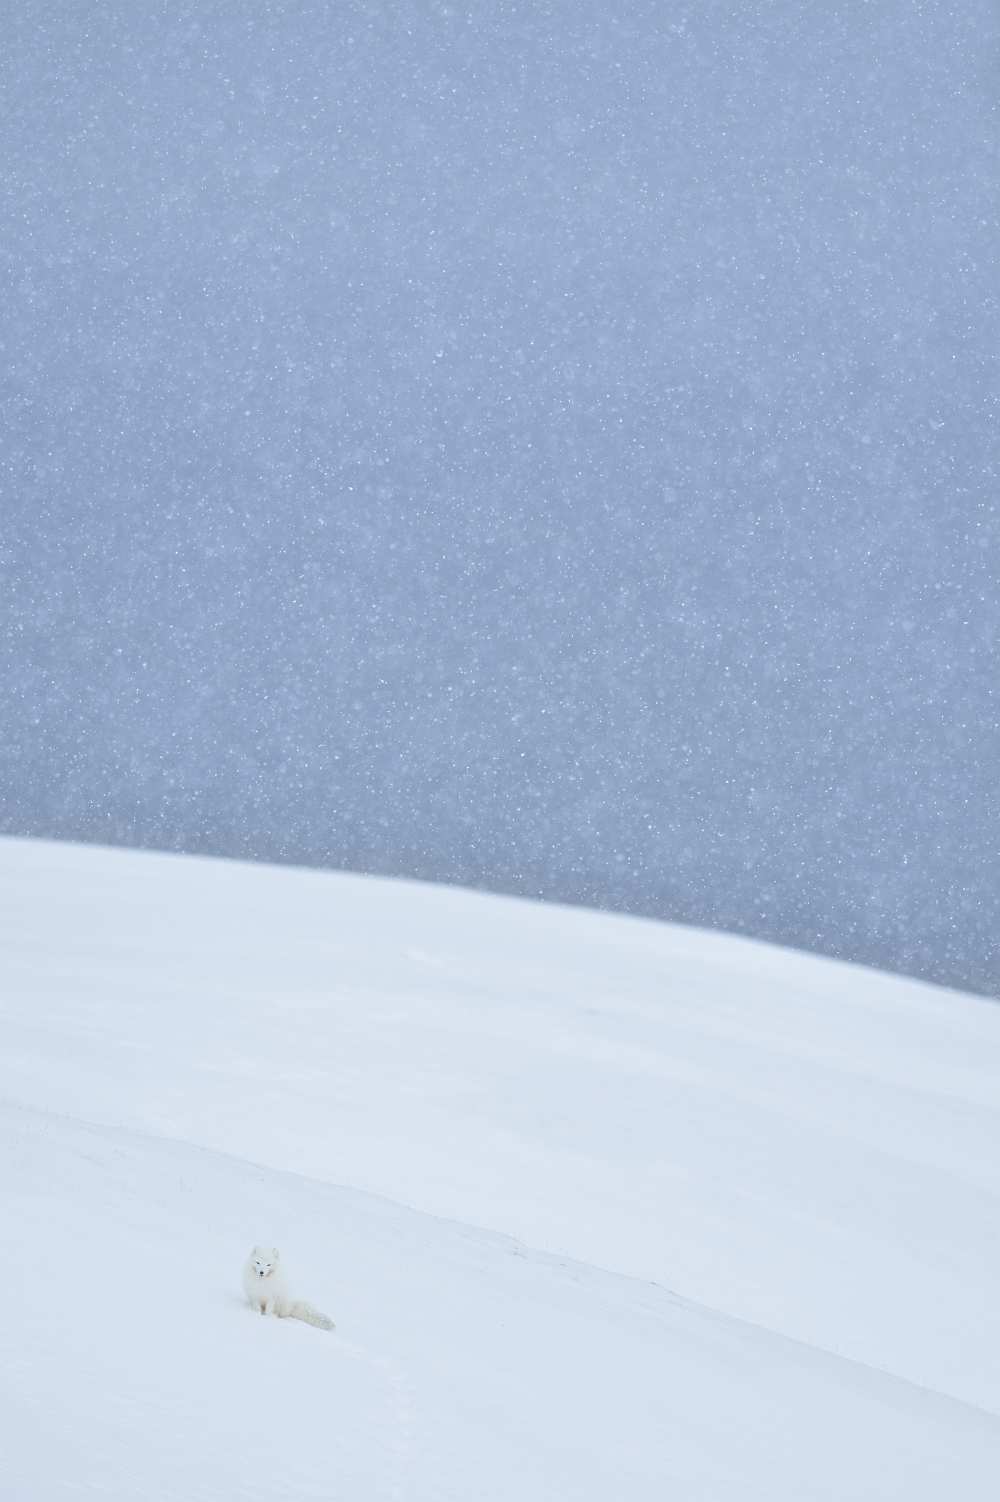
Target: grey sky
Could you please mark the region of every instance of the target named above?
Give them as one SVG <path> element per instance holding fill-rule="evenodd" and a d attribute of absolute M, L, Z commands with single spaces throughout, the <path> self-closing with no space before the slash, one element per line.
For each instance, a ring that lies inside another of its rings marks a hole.
<path fill-rule="evenodd" d="M 998 986 L 996 359 L 995 7 L 736 3 L 264 4 L 223 4 L 11 7 L 4 29 L 3 569 L 5 669 L 0 748 L 4 830 L 314 862 L 459 881 L 722 926 L 993 992 Z"/>

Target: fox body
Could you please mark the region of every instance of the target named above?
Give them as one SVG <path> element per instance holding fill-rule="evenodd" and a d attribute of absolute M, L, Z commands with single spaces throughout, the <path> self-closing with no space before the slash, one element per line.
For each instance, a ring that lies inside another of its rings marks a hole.
<path fill-rule="evenodd" d="M 334 1322 L 308 1304 L 291 1298 L 288 1292 L 277 1248 L 254 1246 L 243 1268 L 243 1285 L 250 1307 L 256 1312 L 298 1319 L 319 1328 L 329 1330 L 334 1328 Z"/>

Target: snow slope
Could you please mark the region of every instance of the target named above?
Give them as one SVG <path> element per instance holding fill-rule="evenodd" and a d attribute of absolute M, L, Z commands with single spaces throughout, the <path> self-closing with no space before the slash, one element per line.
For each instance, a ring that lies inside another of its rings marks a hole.
<path fill-rule="evenodd" d="M 1000 1009 L 985 1001 L 717 935 L 439 888 L 187 858 L 3 840 L 0 844 L 0 1182 L 7 1274 L 0 1358 L 0 1495 L 27 1502 L 82 1498 L 580 1499 L 697 1499 L 994 1498 L 1000 1469 L 1000 1324 L 994 1294 L 1000 1211 Z M 239 1300 L 239 1266 L 252 1240 L 278 1241 L 295 1291 L 334 1315 L 337 1332 L 254 1318 Z"/>

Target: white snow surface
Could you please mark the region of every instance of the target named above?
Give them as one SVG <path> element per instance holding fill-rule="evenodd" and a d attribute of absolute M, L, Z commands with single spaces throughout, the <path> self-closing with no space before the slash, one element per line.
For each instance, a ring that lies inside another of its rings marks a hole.
<path fill-rule="evenodd" d="M 997 1498 L 1000 1480 L 1000 1008 L 989 1001 L 717 934 L 407 882 L 6 839 L 0 842 L 0 1172 L 4 1257 L 0 1382 L 0 1496 L 13 1502 L 342 1498 L 527 1502 L 780 1502 Z M 293 1293 L 333 1315 L 336 1332 L 252 1315 L 240 1296 L 240 1268 L 252 1242 L 279 1244 Z"/>

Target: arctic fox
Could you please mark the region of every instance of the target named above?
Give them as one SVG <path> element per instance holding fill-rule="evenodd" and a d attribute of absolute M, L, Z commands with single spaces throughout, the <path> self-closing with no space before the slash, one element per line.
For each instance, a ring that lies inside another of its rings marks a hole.
<path fill-rule="evenodd" d="M 244 1266 L 243 1273 L 244 1290 L 251 1308 L 264 1314 L 295 1318 L 322 1329 L 329 1330 L 335 1328 L 333 1321 L 307 1303 L 292 1300 L 289 1296 L 279 1261 L 278 1248 L 254 1246 Z"/>

